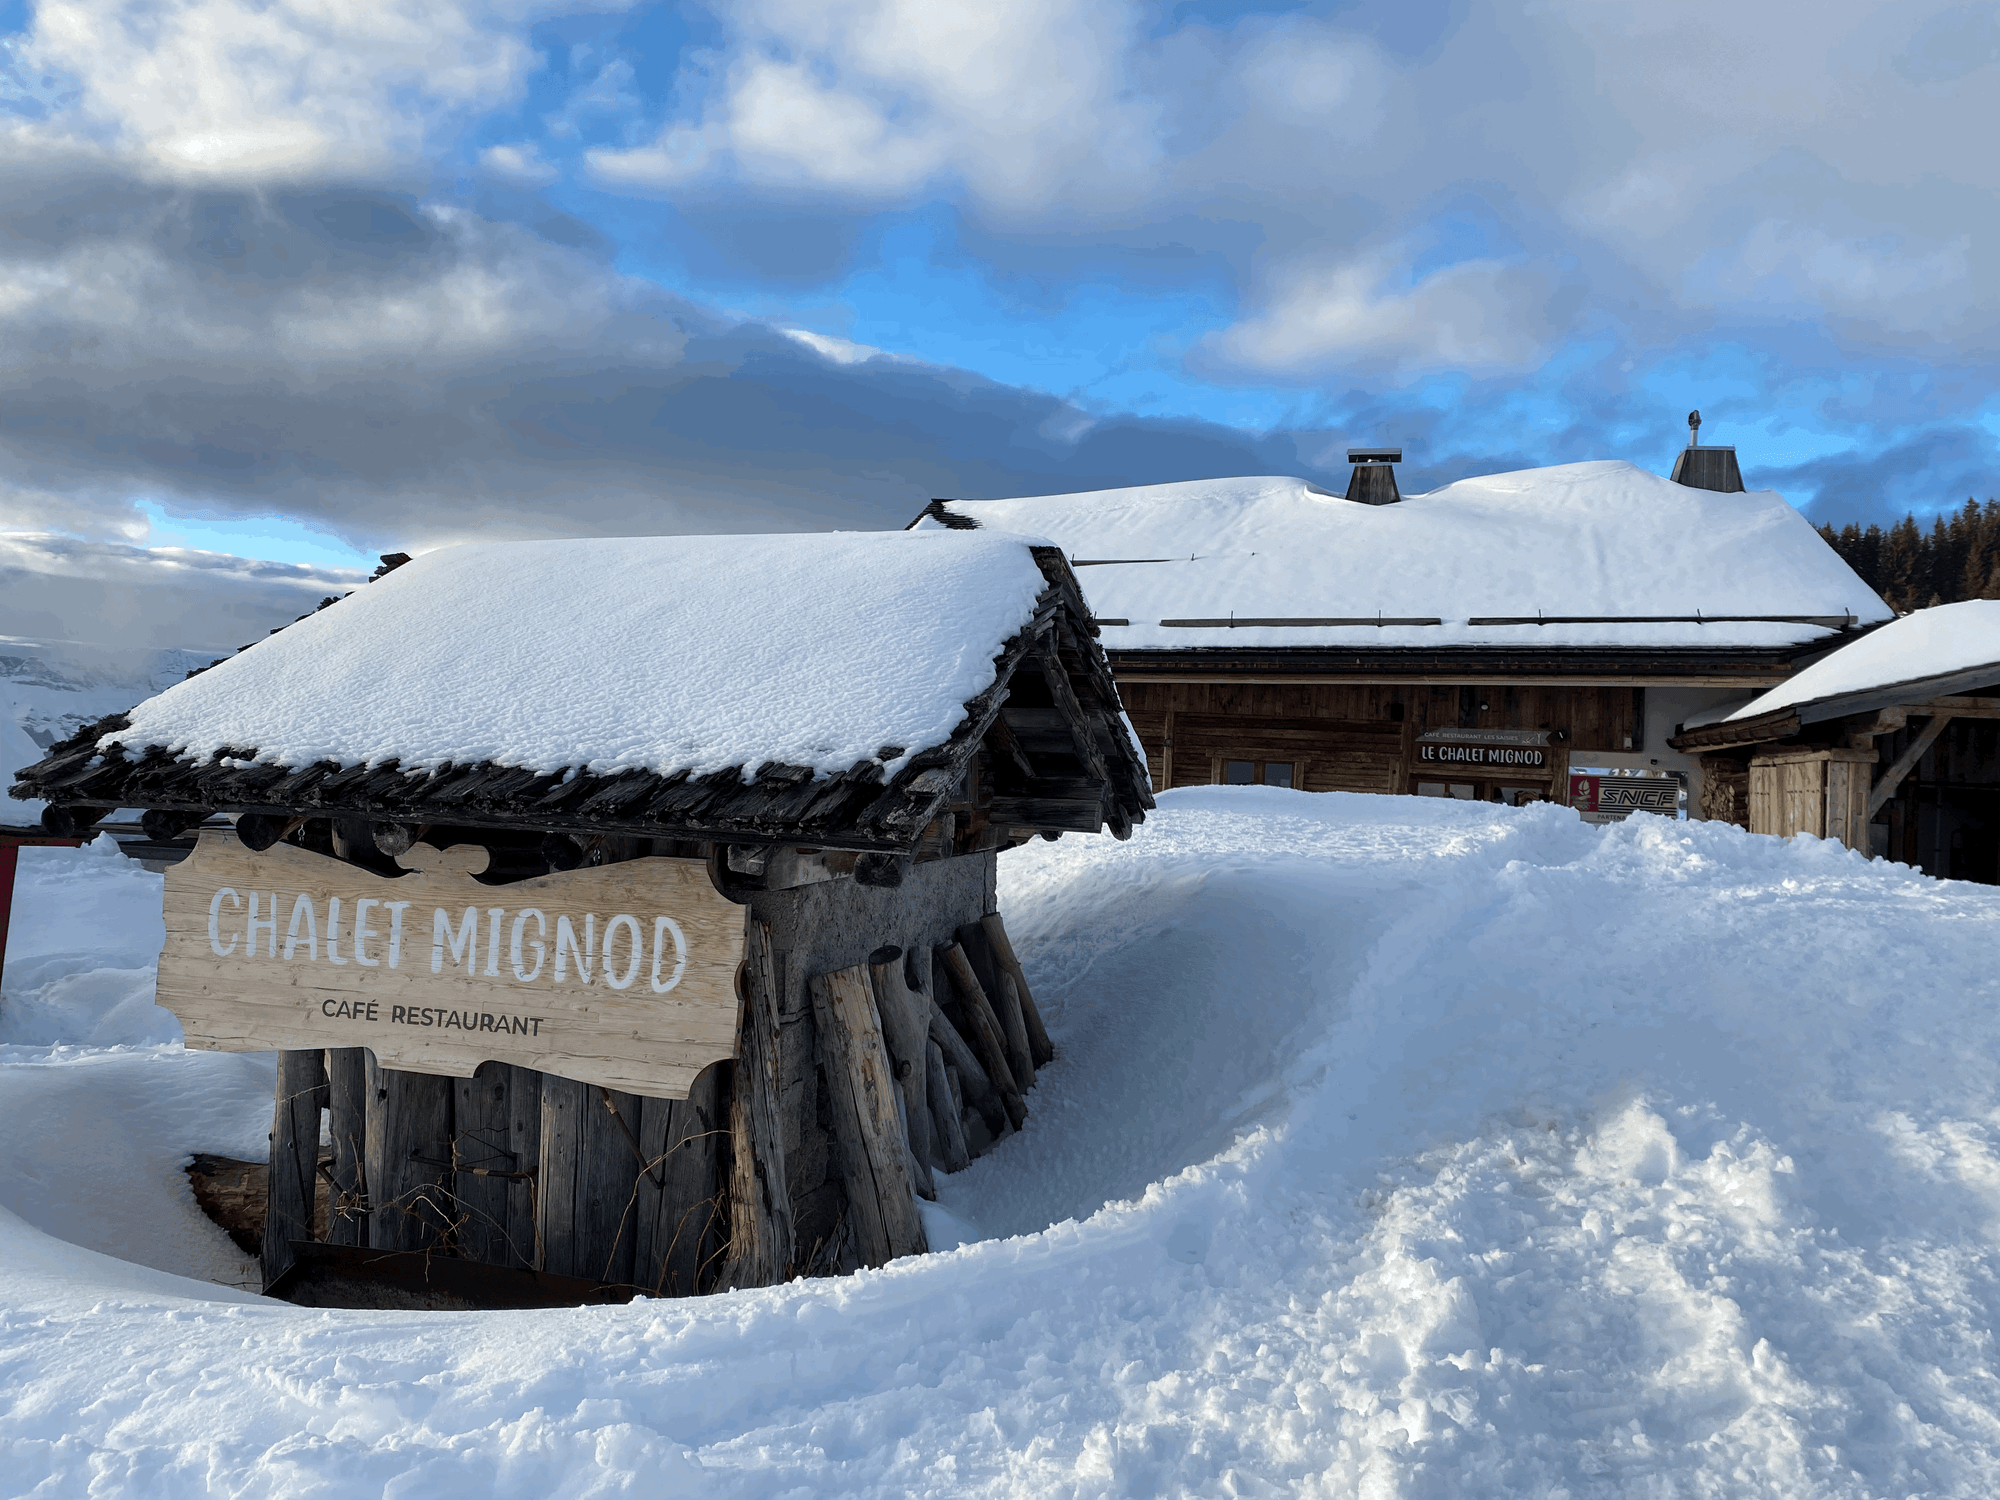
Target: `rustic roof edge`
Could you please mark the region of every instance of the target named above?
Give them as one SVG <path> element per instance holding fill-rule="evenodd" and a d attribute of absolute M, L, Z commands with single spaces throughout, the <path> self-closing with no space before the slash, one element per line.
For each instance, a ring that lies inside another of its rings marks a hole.
<path fill-rule="evenodd" d="M 994 683 L 965 703 L 965 716 L 946 741 L 918 752 L 889 780 L 880 760 L 863 760 L 833 776 L 814 778 L 808 768 L 770 763 L 697 775 L 628 769 L 601 773 L 573 767 L 543 772 L 489 762 L 408 772 L 394 761 L 368 766 L 323 761 L 299 767 L 257 763 L 257 747 L 231 747 L 203 759 L 177 756 L 158 745 L 133 754 L 123 746 L 100 750 L 102 738 L 129 726 L 127 715 L 113 715 L 88 726 L 18 773 L 9 795 L 63 806 L 160 808 L 168 810 L 362 817 L 378 820 L 758 843 L 787 842 L 901 854 L 913 851 L 952 795 L 1005 704 L 1014 670 L 1053 639 L 1062 641 L 1102 717 L 1121 711 L 1080 590 L 1059 549 L 1036 545 L 1030 549 L 1046 581 L 1031 620 L 996 653 Z M 1118 724 L 1086 726 L 1097 750 L 1121 746 L 1106 782 L 1106 817 L 1115 831 L 1128 830 L 1153 805 L 1144 767 Z"/>

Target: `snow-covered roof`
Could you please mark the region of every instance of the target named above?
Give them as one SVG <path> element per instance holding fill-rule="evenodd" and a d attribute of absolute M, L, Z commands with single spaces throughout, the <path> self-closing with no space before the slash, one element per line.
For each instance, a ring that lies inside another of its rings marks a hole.
<path fill-rule="evenodd" d="M 398 760 L 405 772 L 482 762 L 537 771 L 704 773 L 776 762 L 830 776 L 896 746 L 884 765 L 891 776 L 915 753 L 944 743 L 965 717 L 965 703 L 992 684 L 1001 645 L 1031 620 L 1047 581 L 1022 537 L 948 532 L 656 537 L 467 544 L 435 550 L 130 711 L 128 727 L 101 742 L 203 760 L 222 748 L 254 748 L 257 762 L 294 768 L 328 760 L 345 766 Z"/>
<path fill-rule="evenodd" d="M 1717 721 L 1728 725 L 1785 710 L 1797 710 L 1803 723 L 1863 709 L 1853 701 L 1864 696 L 1908 694 L 1898 701 L 1916 701 L 2000 682 L 2000 601 L 1975 600 L 1927 608 L 1896 620 L 1810 664 L 1779 685 Z"/>
<path fill-rule="evenodd" d="M 1685 487 L 1621 461 L 1574 464 L 1466 479 L 1383 507 L 1350 502 L 1291 477 L 1237 478 L 1015 499 L 942 502 L 917 529 L 960 524 L 1048 537 L 1070 556 L 1096 616 L 1104 622 L 1110 650 L 1222 647 L 1788 648 L 1832 637 L 1842 616 L 1864 626 L 1892 618 L 1892 611 L 1776 492 L 1719 493 Z M 1230 619 L 1372 623 L 1228 625 Z M 1565 616 L 1566 623 L 1484 623 Z M 1438 622 L 1374 625 L 1376 619 Z"/>

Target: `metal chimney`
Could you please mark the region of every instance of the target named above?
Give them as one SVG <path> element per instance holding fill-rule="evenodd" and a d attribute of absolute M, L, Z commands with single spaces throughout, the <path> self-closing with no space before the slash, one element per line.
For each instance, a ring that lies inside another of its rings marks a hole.
<path fill-rule="evenodd" d="M 1354 466 L 1345 499 L 1365 504 L 1382 505 L 1397 503 L 1401 499 L 1393 467 L 1402 460 L 1402 450 L 1398 448 L 1351 448 L 1346 451 L 1348 459 Z"/>
<path fill-rule="evenodd" d="M 1699 410 L 1689 412 L 1689 443 L 1676 460 L 1671 476 L 1672 481 L 1690 487 L 1725 493 L 1743 492 L 1744 488 L 1733 446 L 1701 446 L 1698 442 L 1701 419 Z"/>

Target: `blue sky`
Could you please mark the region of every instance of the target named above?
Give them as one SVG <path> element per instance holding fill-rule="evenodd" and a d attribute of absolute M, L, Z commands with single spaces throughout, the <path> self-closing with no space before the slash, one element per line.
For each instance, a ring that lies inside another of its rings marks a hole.
<path fill-rule="evenodd" d="M 1115 0 L 779 0 L 586 8 L 535 2 L 317 8 L 294 0 L 8 0 L 0 26 L 0 527 L 137 547 L 193 546 L 331 569 L 466 536 L 897 525 L 933 494 L 1024 493 L 1256 471 L 1342 481 L 1347 443 L 1402 442 L 1406 493 L 1473 472 L 1613 456 L 1665 470 L 1697 405 L 1708 441 L 1736 443 L 1747 474 L 1825 519 L 1886 519 L 1994 492 L 2000 320 L 1991 112 L 2000 66 L 2000 5 L 1827 3 L 1803 29 L 1794 5 L 1551 0 L 1539 4 L 1135 5 Z"/>

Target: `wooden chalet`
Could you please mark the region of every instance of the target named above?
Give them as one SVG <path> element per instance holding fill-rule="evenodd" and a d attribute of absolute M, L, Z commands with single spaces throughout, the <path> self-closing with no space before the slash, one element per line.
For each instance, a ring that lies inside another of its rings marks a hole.
<path fill-rule="evenodd" d="M 991 528 L 1050 538 L 1083 578 L 1121 694 L 1144 745 L 1156 788 L 1253 782 L 1318 791 L 1404 793 L 1508 802 L 1555 799 L 1600 822 L 1639 808 L 1702 817 L 1707 795 L 1701 758 L 1675 748 L 1675 729 L 1704 710 L 1739 704 L 1789 677 L 1798 664 L 1891 618 L 1891 611 L 1778 494 L 1743 491 L 1732 448 L 1690 447 L 1671 480 L 1611 461 L 1469 478 L 1425 495 L 1401 496 L 1393 478 L 1398 449 L 1353 450 L 1354 476 L 1344 497 L 1291 478 L 1230 479 L 1014 500 L 935 500 L 914 527 Z"/>
<path fill-rule="evenodd" d="M 1749 703 L 1698 717 L 1671 740 L 1677 751 L 1700 757 L 1721 814 L 1759 834 L 1809 833 L 1921 868 L 1936 876 L 2000 883 L 2000 601 L 1968 601 L 1914 612 L 1820 659 Z"/>
<path fill-rule="evenodd" d="M 113 808 L 140 808 L 155 839 L 184 838 L 214 813 L 231 817 L 168 871 L 160 995 L 195 1046 L 280 1053 L 262 1258 L 272 1293 L 319 1305 L 519 1305 L 695 1293 L 847 1270 L 927 1248 L 918 1202 L 935 1182 L 1020 1125 L 1051 1046 L 996 909 L 996 857 L 1027 839 L 1106 830 L 1125 838 L 1153 801 L 1077 579 L 1057 549 L 1016 538 L 887 534 L 477 544 L 431 552 L 129 711 L 90 726 L 20 773 L 12 795 L 46 800 L 50 836 L 82 837 Z"/>

